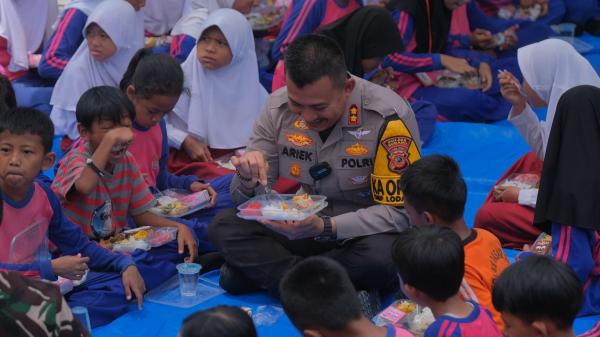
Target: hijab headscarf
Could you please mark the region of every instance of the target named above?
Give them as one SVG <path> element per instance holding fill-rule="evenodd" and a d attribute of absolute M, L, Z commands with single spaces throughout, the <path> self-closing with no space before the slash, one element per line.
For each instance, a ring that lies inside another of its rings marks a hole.
<path fill-rule="evenodd" d="M 600 78 L 589 62 L 582 56 L 568 42 L 557 39 L 548 39 L 543 41 L 518 49 L 518 63 L 525 80 L 541 99 L 548 103 L 548 109 L 546 119 L 542 124 L 543 153 L 545 153 L 558 101 L 565 91 L 575 86 L 587 84 L 600 87 Z"/>
<path fill-rule="evenodd" d="M 548 226 L 553 222 L 588 229 L 600 229 L 600 160 L 600 88 L 588 85 L 584 85 L 569 89 L 563 94 L 558 103 L 545 157 L 535 211 L 534 224 L 544 230 L 548 230 Z"/>
<path fill-rule="evenodd" d="M 171 32 L 173 36 L 184 34 L 196 38 L 200 36 L 202 24 L 209 14 L 221 8 L 230 8 L 233 6 L 234 0 L 193 0 L 186 3 L 186 7 L 189 6 L 189 12 L 188 8 L 184 9 L 184 16 L 176 23 Z"/>
<path fill-rule="evenodd" d="M 0 36 L 6 39 L 8 43 L 8 51 L 11 56 L 10 62 L 8 66 L 8 71 L 15 72 L 29 69 L 28 52 L 34 52 L 41 46 L 45 36 L 45 32 L 50 30 L 50 26 L 56 18 L 56 9 L 57 5 L 56 0 L 0 0 Z"/>
<path fill-rule="evenodd" d="M 390 10 L 398 10 L 407 12 L 413 18 L 416 40 L 416 44 L 415 53 L 440 53 L 445 51 L 447 39 L 449 35 L 452 15 L 452 11 L 446 8 L 443 0 L 393 0 L 386 6 Z"/>
<path fill-rule="evenodd" d="M 182 17 L 185 0 L 147 0 L 145 6 L 140 11 L 144 18 L 144 26 L 146 31 L 155 36 L 161 36 L 169 33 L 179 19 Z"/>
<path fill-rule="evenodd" d="M 93 11 L 103 0 L 71 0 L 70 2 L 65 5 L 62 12 L 64 13 L 66 11 L 70 9 L 75 8 L 81 11 L 87 15 L 89 16 Z"/>
<path fill-rule="evenodd" d="M 89 16 L 82 34 L 84 34 L 90 24 L 95 23 L 105 31 L 117 48 L 116 53 L 111 57 L 101 62 L 94 59 L 90 54 L 86 40 L 82 43 L 66 66 L 64 71 L 57 81 L 51 100 L 53 106 L 64 110 L 75 111 L 76 104 L 82 94 L 89 88 L 102 85 L 106 85 L 118 87 L 120 81 L 134 53 L 144 45 L 143 26 L 134 9 L 128 2 L 121 0 L 105 0 Z M 53 117 L 55 123 L 61 123 Z"/>
<path fill-rule="evenodd" d="M 358 9 L 351 14 L 347 16 L 321 28 L 318 33 L 325 35 L 335 40 L 340 46 L 344 52 L 346 64 L 350 73 L 362 78 L 364 74 L 361 60 L 376 57 L 384 57 L 389 54 L 403 50 L 403 45 L 400 37 L 400 33 L 390 13 L 382 8 L 369 6 Z"/>
<path fill-rule="evenodd" d="M 192 134 L 203 139 L 211 148 L 220 149 L 231 149 L 245 146 L 249 138 L 254 121 L 266 102 L 268 95 L 265 89 L 259 84 L 257 61 L 251 26 L 245 16 L 233 9 L 219 9 L 212 14 L 203 22 L 201 32 L 212 26 L 217 26 L 222 32 L 227 40 L 233 56 L 231 63 L 219 69 L 213 70 L 205 70 L 197 59 L 196 46 L 182 65 L 185 76 L 185 86 L 190 90 L 190 95 L 182 94 L 176 106 L 173 111 L 177 117 L 187 125 L 187 131 Z"/>

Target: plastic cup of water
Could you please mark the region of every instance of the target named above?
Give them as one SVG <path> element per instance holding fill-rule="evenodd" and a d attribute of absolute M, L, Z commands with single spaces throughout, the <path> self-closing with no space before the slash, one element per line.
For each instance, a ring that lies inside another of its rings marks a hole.
<path fill-rule="evenodd" d="M 83 328 L 87 330 L 90 334 L 91 335 L 92 330 L 88 311 L 86 307 L 80 306 L 76 306 L 71 309 L 73 315 L 81 324 Z"/>
<path fill-rule="evenodd" d="M 576 28 L 576 24 L 572 23 L 562 23 L 558 25 L 558 28 L 560 36 L 569 37 L 574 37 Z"/>
<path fill-rule="evenodd" d="M 198 281 L 199 273 L 201 269 L 201 265 L 194 263 L 182 263 L 177 265 L 177 267 L 179 278 L 180 293 L 182 297 L 192 297 L 196 296 Z"/>

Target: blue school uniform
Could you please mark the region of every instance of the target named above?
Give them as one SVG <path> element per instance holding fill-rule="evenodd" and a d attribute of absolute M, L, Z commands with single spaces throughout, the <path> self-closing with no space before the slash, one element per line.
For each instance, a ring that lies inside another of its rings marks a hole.
<path fill-rule="evenodd" d="M 51 79 L 58 79 L 64 69 L 72 56 L 80 46 L 84 39 L 83 30 L 88 17 L 84 12 L 76 8 L 71 8 L 66 10 L 62 17 L 58 22 L 55 29 L 50 38 L 43 52 L 38 69 L 38 73 L 41 77 Z"/>
<path fill-rule="evenodd" d="M 578 23 L 579 24 L 585 24 L 588 20 L 592 19 L 596 20 L 600 20 L 600 3 L 596 0 L 565 0 L 566 10 L 565 21 Z"/>
<path fill-rule="evenodd" d="M 385 68 L 390 67 L 395 70 L 399 83 L 398 93 L 403 97 L 432 102 L 438 108 L 438 113 L 449 120 L 456 121 L 484 122 L 501 120 L 506 118 L 511 106 L 503 100 L 500 94 L 498 82 L 495 75 L 499 69 L 509 70 L 519 78 L 522 77 L 515 57 L 497 60 L 484 53 L 468 49 L 470 43 L 468 35 L 454 33 L 450 33 L 447 40 L 445 54 L 466 59 L 472 67 L 478 68 L 482 62 L 489 63 L 492 73 L 493 83 L 491 89 L 486 92 L 461 87 L 457 88 L 440 88 L 433 86 L 424 86 L 415 74 L 443 70 L 440 53 L 418 53 L 412 52 L 416 49 L 414 20 L 408 12 L 395 10 L 392 15 L 398 26 L 403 42 L 406 47 L 405 51 L 393 53 L 385 57 L 380 67 Z"/>
<path fill-rule="evenodd" d="M 184 62 L 187 58 L 196 44 L 196 39 L 190 35 L 184 34 L 173 36 L 173 38 L 169 52 L 172 57 L 180 64 Z"/>
<path fill-rule="evenodd" d="M 148 185 L 154 193 L 171 188 L 189 190 L 192 184 L 201 180 L 194 176 L 180 176 L 170 173 L 167 168 L 169 152 L 169 147 L 165 120 L 161 119 L 160 123 L 151 128 L 146 128 L 134 122 L 133 127 L 135 139 L 129 150 L 136 158 L 140 169 Z M 229 192 L 229 186 L 233 175 L 227 175 L 207 181 L 218 194 L 217 204 L 211 208 L 198 211 L 183 218 L 175 218 L 171 220 L 182 223 L 193 229 L 198 241 L 198 251 L 203 252 L 215 251 L 214 246 L 208 240 L 206 233 L 206 227 L 219 210 L 233 207 Z"/>
<path fill-rule="evenodd" d="M 550 25 L 559 24 L 565 16 L 566 10 L 565 0 L 548 0 L 548 13 L 544 16 L 538 18 L 534 21 L 545 25 Z M 507 1 L 489 0 L 477 0 L 477 2 L 481 7 L 481 8 L 488 16 L 492 16 L 496 17 L 499 7 L 507 5 Z M 512 5 L 516 7 L 520 5 L 520 0 L 513 0 Z M 512 4 L 509 1 L 508 5 Z"/>

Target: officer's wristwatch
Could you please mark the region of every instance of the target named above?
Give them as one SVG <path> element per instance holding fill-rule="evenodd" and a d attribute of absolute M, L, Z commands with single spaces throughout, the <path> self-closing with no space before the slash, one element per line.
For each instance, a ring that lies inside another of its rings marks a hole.
<path fill-rule="evenodd" d="M 337 233 L 333 233 L 333 229 L 331 217 L 327 216 L 320 216 L 323 221 L 324 225 L 323 232 L 319 235 L 314 238 L 315 241 L 323 242 L 332 241 L 336 241 L 337 239 Z"/>

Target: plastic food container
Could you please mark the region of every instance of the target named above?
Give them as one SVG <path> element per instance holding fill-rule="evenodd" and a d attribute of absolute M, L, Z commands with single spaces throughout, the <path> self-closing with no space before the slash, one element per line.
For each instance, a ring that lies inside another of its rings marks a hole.
<path fill-rule="evenodd" d="M 238 206 L 238 217 L 248 220 L 256 220 L 260 218 L 270 220 L 292 220 L 301 221 L 312 215 L 316 214 L 327 206 L 326 197 L 319 195 L 308 195 L 280 194 L 276 196 L 269 196 L 261 194 Z"/>
<path fill-rule="evenodd" d="M 538 174 L 530 173 L 515 173 L 510 175 L 498 185 L 501 187 L 516 187 L 520 189 L 529 189 L 538 188 L 540 179 L 540 177 Z"/>
<path fill-rule="evenodd" d="M 137 249 L 148 250 L 152 248 L 161 246 L 176 239 L 177 235 L 177 228 L 153 228 L 149 226 L 144 226 L 133 229 L 124 231 L 102 242 L 101 245 L 116 252 L 127 253 L 132 252 Z"/>
<path fill-rule="evenodd" d="M 258 6 L 252 10 L 252 12 L 246 15 L 254 31 L 260 31 L 267 30 L 276 26 L 282 22 L 287 8 L 284 6 Z"/>
<path fill-rule="evenodd" d="M 175 189 L 169 189 L 164 191 L 159 195 L 157 195 L 157 202 L 156 206 L 150 209 L 151 212 L 160 215 L 174 217 L 182 217 L 207 207 L 210 202 L 210 194 L 205 190 L 193 193 L 185 190 Z"/>
<path fill-rule="evenodd" d="M 424 335 L 425 330 L 435 321 L 435 319 L 430 309 L 426 307 L 423 307 L 409 300 L 397 300 L 373 318 L 373 322 L 378 326 L 393 325 L 401 326 L 409 330 L 414 335 L 419 337 Z"/>

